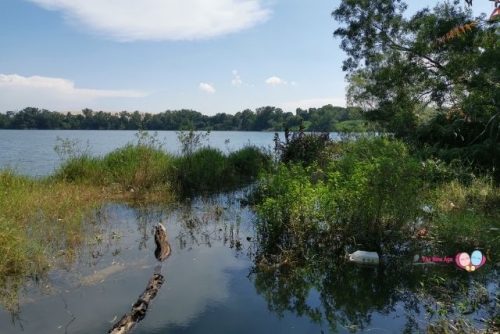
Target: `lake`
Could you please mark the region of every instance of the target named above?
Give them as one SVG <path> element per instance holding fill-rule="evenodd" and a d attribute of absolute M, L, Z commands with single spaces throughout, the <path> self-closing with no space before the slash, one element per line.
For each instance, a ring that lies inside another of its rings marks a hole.
<path fill-rule="evenodd" d="M 79 148 L 87 150 L 94 155 L 103 155 L 128 143 L 137 142 L 137 131 L 103 131 L 81 130 L 0 130 L 0 168 L 11 168 L 22 174 L 33 176 L 44 176 L 50 174 L 60 164 L 61 160 L 54 149 L 58 142 L 58 138 L 67 139 L 78 142 Z M 226 152 L 236 150 L 248 144 L 269 148 L 273 146 L 274 133 L 268 132 L 240 132 L 222 131 L 220 132 L 211 132 L 204 143 Z M 159 131 L 156 138 L 163 144 L 165 149 L 171 153 L 179 153 L 180 145 L 175 131 Z"/>
<path fill-rule="evenodd" d="M 18 309 L 10 312 L 0 303 L 0 333 L 105 333 L 126 313 L 144 290 L 153 273 L 161 272 L 165 281 L 144 319 L 136 326 L 134 333 L 325 333 L 329 332 L 390 333 L 413 332 L 425 329 L 429 321 L 437 318 L 426 313 L 427 303 L 420 290 L 422 281 L 430 276 L 458 278 L 463 281 L 471 281 L 471 275 L 446 265 L 402 267 L 393 264 L 385 268 L 361 266 L 342 262 L 340 257 L 317 262 L 311 259 L 311 266 L 303 268 L 263 267 L 255 255 L 259 252 L 255 227 L 256 217 L 250 206 L 245 206 L 248 188 L 233 192 L 195 199 L 174 205 L 148 206 L 108 203 L 88 214 L 85 219 L 85 243 L 71 255 L 61 250 L 55 266 L 46 276 L 27 281 L 20 293 Z M 27 175 L 43 176 L 51 173 L 61 161 L 53 149 L 58 137 L 78 140 L 97 156 L 135 140 L 135 132 L 119 131 L 0 131 L 0 167 L 10 166 Z M 251 132 L 212 132 L 208 143 L 225 151 L 235 150 L 248 144 L 266 147 L 272 146 L 273 133 Z M 159 222 L 165 224 L 173 254 L 160 266 L 154 255 L 153 228 Z M 474 277 L 484 283 L 493 301 L 498 285 L 496 272 L 486 269 Z M 179 146 L 175 132 L 159 132 L 158 137 L 172 154 L 178 152 Z M 490 309 L 484 306 L 470 313 L 470 318 L 479 319 L 486 316 Z M 459 291 L 449 298 L 462 298 Z"/>

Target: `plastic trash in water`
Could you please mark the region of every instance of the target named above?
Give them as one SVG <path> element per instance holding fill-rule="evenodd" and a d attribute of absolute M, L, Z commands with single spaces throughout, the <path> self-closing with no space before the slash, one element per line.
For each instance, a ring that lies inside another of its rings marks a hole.
<path fill-rule="evenodd" d="M 358 250 L 351 254 L 349 254 L 349 261 L 351 262 L 363 264 L 379 264 L 379 256 L 377 252 L 370 252 Z"/>

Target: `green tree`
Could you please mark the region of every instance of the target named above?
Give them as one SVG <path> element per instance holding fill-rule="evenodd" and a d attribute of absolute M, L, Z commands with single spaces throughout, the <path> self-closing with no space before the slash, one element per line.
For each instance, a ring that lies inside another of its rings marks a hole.
<path fill-rule="evenodd" d="M 334 34 L 341 38 L 341 47 L 348 54 L 343 66 L 350 84 L 348 91 L 348 102 L 362 108 L 369 119 L 378 121 L 389 131 L 400 137 L 415 141 L 423 146 L 431 146 L 434 153 L 447 158 L 469 159 L 478 165 L 491 166 L 500 165 L 500 82 L 498 27 L 495 23 L 486 21 L 484 16 L 473 18 L 470 9 L 463 8 L 460 1 L 442 3 L 432 9 L 424 8 L 412 16 L 406 14 L 406 3 L 401 0 L 383 0 L 371 1 L 343 0 L 340 5 L 332 14 L 341 25 Z M 428 107 L 435 109 L 435 114 L 428 123 L 421 121 L 422 114 L 428 112 Z"/>

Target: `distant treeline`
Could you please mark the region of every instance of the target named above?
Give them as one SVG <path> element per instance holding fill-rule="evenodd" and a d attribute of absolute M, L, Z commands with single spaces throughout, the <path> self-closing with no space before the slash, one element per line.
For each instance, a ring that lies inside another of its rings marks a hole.
<path fill-rule="evenodd" d="M 320 108 L 297 109 L 295 113 L 285 112 L 279 108 L 269 106 L 258 108 L 254 111 L 248 109 L 237 113 L 235 115 L 220 113 L 213 116 L 207 116 L 192 110 L 183 110 L 167 111 L 156 114 L 123 111 L 118 113 L 113 113 L 84 109 L 81 114 L 55 112 L 43 109 L 33 108 L 26 108 L 17 112 L 9 111 L 5 113 L 0 113 L 0 129 L 66 129 L 99 130 L 189 130 L 225 130 L 248 131 L 281 131 L 287 128 L 293 130 L 303 126 L 306 131 L 364 131 L 367 122 L 362 119 L 362 114 L 359 108 L 346 108 L 327 105 Z"/>

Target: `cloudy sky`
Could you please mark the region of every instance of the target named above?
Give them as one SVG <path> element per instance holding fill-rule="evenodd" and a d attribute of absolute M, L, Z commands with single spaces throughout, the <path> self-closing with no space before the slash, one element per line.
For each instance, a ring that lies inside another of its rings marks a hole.
<path fill-rule="evenodd" d="M 62 111 L 76 111 L 86 107 L 105 111 L 137 110 L 148 112 L 159 112 L 168 109 L 191 108 L 210 115 L 219 112 L 233 113 L 245 109 L 268 105 L 278 106 L 291 111 L 298 107 L 320 106 L 326 104 L 345 105 L 345 83 L 341 65 L 344 55 L 339 48 L 339 41 L 331 37 L 336 25 L 330 14 L 341 0 L 0 0 L 0 112 L 33 106 Z M 485 0 L 475 0 L 474 12 L 492 12 L 492 2 Z M 419 6 L 432 5 L 438 0 L 417 1 Z"/>

